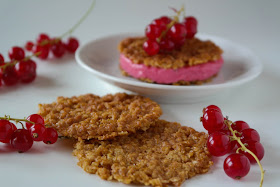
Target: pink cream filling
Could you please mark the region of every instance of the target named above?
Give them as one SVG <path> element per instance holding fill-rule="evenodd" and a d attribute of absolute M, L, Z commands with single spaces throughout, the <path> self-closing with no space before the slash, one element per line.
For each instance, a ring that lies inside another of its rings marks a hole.
<path fill-rule="evenodd" d="M 223 60 L 222 57 L 218 60 L 214 61 L 210 61 L 206 63 L 193 66 L 188 66 L 177 69 L 176 70 L 172 69 L 168 69 L 153 67 L 149 67 L 143 64 L 137 64 L 133 63 L 130 59 L 124 56 L 124 54 L 120 54 L 120 64 L 121 68 L 131 76 L 138 79 L 141 78 L 146 78 L 151 80 L 157 83 L 166 84 L 168 84 L 180 81 L 194 81 L 205 80 L 213 76 L 219 72 L 223 64 Z"/>

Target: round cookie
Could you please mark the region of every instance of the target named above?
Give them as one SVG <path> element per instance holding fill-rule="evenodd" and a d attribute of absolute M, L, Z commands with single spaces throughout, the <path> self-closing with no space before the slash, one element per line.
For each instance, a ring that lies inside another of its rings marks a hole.
<path fill-rule="evenodd" d="M 78 165 L 82 167 L 88 173 L 98 174 L 102 179 L 109 180 L 116 180 L 128 184 L 130 183 L 157 186 L 163 186 L 172 185 L 179 186 L 187 179 L 199 174 L 206 173 L 212 164 L 211 157 L 206 147 L 207 135 L 202 132 L 198 132 L 189 127 L 183 127 L 179 124 L 162 120 L 158 120 L 155 125 L 151 127 L 145 132 L 141 131 L 131 135 L 117 137 L 113 140 L 98 141 L 96 140 L 85 140 L 79 139 L 75 146 L 73 154 L 78 157 Z"/>
<path fill-rule="evenodd" d="M 76 96 L 70 98 L 64 97 L 58 97 L 56 102 L 49 104 L 39 104 L 39 114 L 45 119 L 45 123 L 56 129 L 61 135 L 74 138 L 89 139 L 93 138 L 101 140 L 109 139 L 115 137 L 115 136 L 126 135 L 130 133 L 134 133 L 138 130 L 147 130 L 159 117 L 162 113 L 160 106 L 156 102 L 144 97 L 136 95 L 130 95 L 123 93 L 118 93 L 114 95 L 109 94 L 105 96 L 101 97 L 91 94 Z"/>

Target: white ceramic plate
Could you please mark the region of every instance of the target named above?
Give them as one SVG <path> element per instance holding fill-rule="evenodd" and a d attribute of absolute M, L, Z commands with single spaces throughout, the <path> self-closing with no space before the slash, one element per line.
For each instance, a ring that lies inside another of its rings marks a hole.
<path fill-rule="evenodd" d="M 262 70 L 262 65 L 260 61 L 252 51 L 245 47 L 225 39 L 219 37 L 207 35 L 197 35 L 200 39 L 205 40 L 210 39 L 222 48 L 224 51 L 223 57 L 225 62 L 222 69 L 216 78 L 214 78 L 212 82 L 202 85 L 186 86 L 179 86 L 145 83 L 133 78 L 122 76 L 119 67 L 119 52 L 117 48 L 120 41 L 130 36 L 140 36 L 142 33 L 122 33 L 98 39 L 90 42 L 80 47 L 76 53 L 76 59 L 79 65 L 80 65 L 86 70 L 105 81 L 121 88 L 147 96 L 161 103 L 184 103 L 197 102 L 218 96 L 225 91 L 252 80 L 260 74 Z"/>

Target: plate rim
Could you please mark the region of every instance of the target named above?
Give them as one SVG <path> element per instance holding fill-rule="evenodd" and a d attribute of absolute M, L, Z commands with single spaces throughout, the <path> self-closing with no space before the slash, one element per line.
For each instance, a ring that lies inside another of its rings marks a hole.
<path fill-rule="evenodd" d="M 235 46 L 243 49 L 241 50 L 246 50 L 246 53 L 250 54 L 250 57 L 253 58 L 254 65 L 246 74 L 250 74 L 240 79 L 231 81 L 227 81 L 223 83 L 207 85 L 206 84 L 200 85 L 190 85 L 184 86 L 157 84 L 142 82 L 138 80 L 133 80 L 125 79 L 125 77 L 121 78 L 116 77 L 99 71 L 91 67 L 85 62 L 82 59 L 81 54 L 83 50 L 94 43 L 100 41 L 110 38 L 120 37 L 122 36 L 127 37 L 143 35 L 143 33 L 137 32 L 122 32 L 120 33 L 108 35 L 91 40 L 79 47 L 75 53 L 75 57 L 76 61 L 81 67 L 99 77 L 108 80 L 132 86 L 166 90 L 186 90 L 184 91 L 193 90 L 208 90 L 220 88 L 226 88 L 240 85 L 248 82 L 254 79 L 260 75 L 262 71 L 263 66 L 259 57 L 250 49 L 245 46 L 222 37 L 217 36 L 208 34 L 200 33 L 198 34 L 198 38 L 201 37 L 214 38 L 230 43 Z"/>

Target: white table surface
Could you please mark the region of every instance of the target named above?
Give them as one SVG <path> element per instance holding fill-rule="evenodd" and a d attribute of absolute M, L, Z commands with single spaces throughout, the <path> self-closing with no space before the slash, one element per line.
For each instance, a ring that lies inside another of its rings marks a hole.
<path fill-rule="evenodd" d="M 179 8 L 184 2 L 187 15 L 194 15 L 199 20 L 199 32 L 220 36 L 246 46 L 254 51 L 262 60 L 264 67 L 263 73 L 254 81 L 234 89 L 226 98 L 213 100 L 201 103 L 180 105 L 170 104 L 161 104 L 164 113 L 162 118 L 172 121 L 176 121 L 195 128 L 200 131 L 204 131 L 199 119 L 202 107 L 212 104 L 218 105 L 233 120 L 243 120 L 247 122 L 261 134 L 261 142 L 265 148 L 265 156 L 262 162 L 265 171 L 264 186 L 280 186 L 280 159 L 280 126 L 279 122 L 280 102 L 280 73 L 279 46 L 280 20 L 280 1 L 276 0 L 267 1 L 257 0 L 238 0 L 232 1 L 214 0 L 210 1 L 196 0 L 183 1 L 151 0 L 132 1 L 128 0 L 98 0 L 95 8 L 86 21 L 72 34 L 78 37 L 82 44 L 96 38 L 121 32 L 142 31 L 151 20 L 162 15 L 173 15 L 168 6 Z M 4 145 L 0 143 L 0 186 L 128 186 L 121 183 L 104 181 L 95 175 L 86 174 L 77 164 L 77 159 L 71 155 L 72 151 L 71 145 L 63 141 L 59 141 L 54 145 L 49 146 L 42 143 L 36 143 L 30 151 L 22 154 L 7 149 Z M 101 95 L 124 91 L 101 81 L 77 65 L 73 56 L 67 55 L 61 60 L 36 61 L 38 66 L 38 76 L 32 84 L 0 88 L 0 115 L 8 114 L 14 117 L 21 118 L 37 112 L 37 103 L 46 103 L 54 101 L 57 96 L 69 96 L 90 93 Z M 70 28 L 82 15 L 90 4 L 91 0 L 76 1 L 72 0 L 49 1 L 39 0 L 0 0 L 0 53 L 4 54 L 7 59 L 7 50 L 14 45 L 23 45 L 28 40 L 34 40 L 40 32 L 45 32 L 53 36 L 59 36 Z M 217 158 L 209 173 L 195 177 L 185 182 L 182 186 L 258 186 L 260 173 L 257 165 L 252 166 L 248 176 L 239 181 L 233 180 L 225 175 L 222 168 L 223 158 Z"/>

